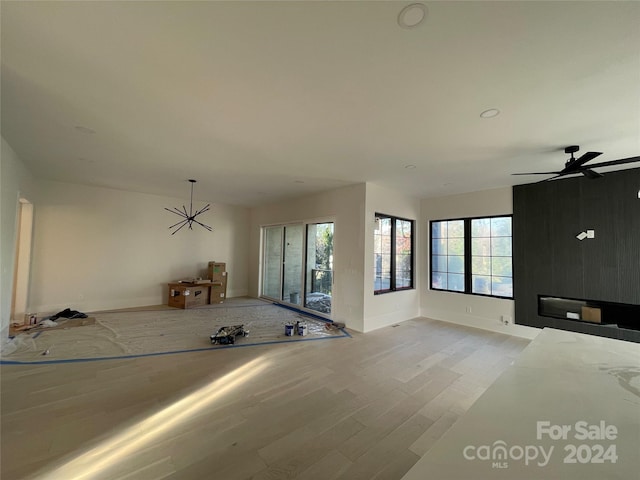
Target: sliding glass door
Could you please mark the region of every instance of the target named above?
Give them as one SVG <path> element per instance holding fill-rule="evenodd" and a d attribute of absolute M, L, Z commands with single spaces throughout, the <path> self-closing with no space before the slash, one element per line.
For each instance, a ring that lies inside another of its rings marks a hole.
<path fill-rule="evenodd" d="M 281 300 L 296 305 L 301 305 L 302 266 L 303 262 L 302 254 L 303 250 L 303 225 L 298 225 L 284 226 L 284 243 L 283 248 L 284 254 L 283 277 L 283 290 Z"/>
<path fill-rule="evenodd" d="M 272 226 L 263 228 L 263 255 L 264 259 L 263 268 L 262 295 L 279 301 L 283 301 L 297 305 L 301 304 L 302 279 L 303 225 Z"/>
<path fill-rule="evenodd" d="M 333 241 L 334 223 L 325 223 L 307 224 L 307 230 L 305 307 L 315 311 L 329 315 L 331 315 L 333 278 Z"/>
<path fill-rule="evenodd" d="M 333 238 L 334 224 L 330 222 L 301 224 L 282 225 L 263 227 L 263 266 L 261 295 L 268 298 L 308 309 L 327 316 L 331 315 L 333 288 Z"/>
<path fill-rule="evenodd" d="M 283 226 L 277 226 L 275 227 L 265 227 L 263 230 L 263 256 L 264 260 L 263 265 L 262 295 L 274 299 L 281 300 L 282 290 L 281 282 L 282 278 L 283 252 Z"/>

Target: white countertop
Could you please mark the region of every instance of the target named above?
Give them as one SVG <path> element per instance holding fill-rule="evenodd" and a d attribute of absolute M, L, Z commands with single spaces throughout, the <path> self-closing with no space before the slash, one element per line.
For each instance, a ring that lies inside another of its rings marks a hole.
<path fill-rule="evenodd" d="M 504 479 L 514 480 L 545 479 L 608 480 L 615 479 L 640 480 L 640 344 L 546 328 L 525 348 L 519 357 L 406 475 L 402 480 L 449 479 L 461 480 Z"/>

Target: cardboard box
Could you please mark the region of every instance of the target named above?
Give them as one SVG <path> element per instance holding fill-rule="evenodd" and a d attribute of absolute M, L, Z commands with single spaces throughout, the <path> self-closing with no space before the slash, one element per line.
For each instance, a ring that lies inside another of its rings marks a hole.
<path fill-rule="evenodd" d="M 601 323 L 601 309 L 596 307 L 591 307 L 583 306 L 581 310 L 581 319 L 584 321 L 596 323 Z"/>
<path fill-rule="evenodd" d="M 169 292 L 168 305 L 172 307 L 186 309 L 198 306 L 205 305 L 209 302 L 210 292 L 209 293 L 210 285 L 203 285 L 179 283 L 169 283 Z"/>
<path fill-rule="evenodd" d="M 212 304 L 222 303 L 225 301 L 227 292 L 227 277 L 226 275 L 222 281 L 214 281 L 210 288 L 210 292 L 209 303 Z"/>
<path fill-rule="evenodd" d="M 214 281 L 221 281 L 225 278 L 227 274 L 226 269 L 226 264 L 222 262 L 211 261 L 208 265 L 208 278 Z"/>

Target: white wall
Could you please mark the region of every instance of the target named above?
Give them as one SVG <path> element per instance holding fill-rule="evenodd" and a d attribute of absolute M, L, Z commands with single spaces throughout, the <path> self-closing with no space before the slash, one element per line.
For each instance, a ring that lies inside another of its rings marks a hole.
<path fill-rule="evenodd" d="M 511 187 L 443 197 L 423 199 L 421 203 L 422 235 L 423 241 L 421 245 L 426 257 L 420 269 L 422 282 L 421 297 L 421 314 L 426 317 L 510 334 L 527 338 L 533 338 L 539 333 L 538 329 L 517 325 L 504 326 L 500 321 L 502 314 L 514 318 L 514 301 L 510 300 L 430 290 L 428 249 L 429 229 L 429 221 L 454 218 L 508 214 L 513 212 Z M 472 313 L 466 312 L 469 307 Z"/>
<path fill-rule="evenodd" d="M 19 202 L 19 198 L 25 198 L 35 204 L 36 183 L 31 174 L 7 142 L 2 137 L 1 142 L 0 163 L 0 254 L 0 349 L 8 336 L 8 329 L 10 324 L 11 306 L 13 291 L 13 280 L 15 265 Z"/>
<path fill-rule="evenodd" d="M 276 204 L 256 208 L 251 211 L 251 232 L 249 290 L 251 295 L 259 296 L 260 254 L 260 230 L 262 226 L 281 223 L 289 223 L 308 220 L 333 218 L 335 222 L 334 243 L 334 290 L 332 319 L 346 323 L 348 327 L 357 331 L 365 332 L 420 316 L 420 279 L 416 273 L 416 289 L 379 295 L 373 295 L 374 263 L 373 245 L 374 241 L 375 213 L 384 213 L 416 220 L 415 245 L 420 241 L 420 200 L 374 184 L 356 185 Z M 420 256 L 415 257 L 416 268 L 420 265 Z"/>
<path fill-rule="evenodd" d="M 290 223 L 316 219 L 321 220 L 333 219 L 335 221 L 334 240 L 334 295 L 332 299 L 332 320 L 344 322 L 348 327 L 358 331 L 364 331 L 363 302 L 364 248 L 365 184 L 359 184 L 293 200 L 251 209 L 251 223 L 249 257 L 249 291 L 252 296 L 259 296 L 260 254 L 260 231 L 262 226 L 281 223 Z"/>
<path fill-rule="evenodd" d="M 364 315 L 365 319 L 364 332 L 369 331 L 420 316 L 420 299 L 421 283 L 419 275 L 420 267 L 422 263 L 420 255 L 422 251 L 420 211 L 420 199 L 405 195 L 400 192 L 368 183 L 366 193 L 365 249 L 364 254 L 365 261 L 364 282 Z M 375 273 L 374 264 L 374 241 L 375 217 L 376 213 L 386 214 L 400 217 L 415 221 L 414 228 L 414 283 L 415 289 L 395 292 L 378 295 L 373 294 L 374 288 L 373 281 Z"/>
<path fill-rule="evenodd" d="M 168 227 L 180 219 L 163 209 L 184 204 L 184 198 L 174 198 L 50 181 L 41 181 L 38 206 L 35 219 L 30 309 L 41 314 L 54 313 L 67 307 L 86 312 L 107 309 L 162 304 L 167 302 L 167 283 L 178 279 L 199 276 L 205 277 L 208 261 L 212 260 L 226 262 L 229 274 L 228 297 L 247 294 L 248 209 L 214 204 L 212 210 L 202 215 L 202 222 L 214 227 L 211 233 L 199 226 L 171 235 Z"/>

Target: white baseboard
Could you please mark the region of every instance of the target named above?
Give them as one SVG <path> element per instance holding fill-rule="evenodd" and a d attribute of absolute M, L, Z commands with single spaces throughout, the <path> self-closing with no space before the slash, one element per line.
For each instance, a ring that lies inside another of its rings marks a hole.
<path fill-rule="evenodd" d="M 370 332 L 377 329 L 389 326 L 421 316 L 419 310 L 413 309 L 407 310 L 398 310 L 390 313 L 377 316 L 369 316 L 364 319 L 364 333 Z"/>
<path fill-rule="evenodd" d="M 528 339 L 533 339 L 540 333 L 541 329 L 515 324 L 503 325 L 498 319 L 492 319 L 454 312 L 434 309 L 421 309 L 421 316 L 442 321 L 491 331 Z"/>

